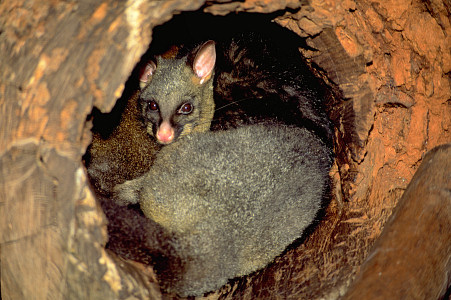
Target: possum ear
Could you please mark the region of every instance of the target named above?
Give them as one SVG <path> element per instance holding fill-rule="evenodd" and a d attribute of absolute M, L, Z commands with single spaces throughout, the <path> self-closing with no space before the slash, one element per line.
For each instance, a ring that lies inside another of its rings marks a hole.
<path fill-rule="evenodd" d="M 214 67 L 216 61 L 216 57 L 215 42 L 210 40 L 203 44 L 198 51 L 193 61 L 192 67 L 195 74 L 200 80 L 200 84 L 204 83 L 207 80 L 211 77 Z"/>
<path fill-rule="evenodd" d="M 145 66 L 141 68 L 140 73 L 140 78 L 139 76 L 140 84 L 140 89 L 143 89 L 147 84 L 150 80 L 156 69 L 156 65 L 154 61 L 148 61 Z"/>

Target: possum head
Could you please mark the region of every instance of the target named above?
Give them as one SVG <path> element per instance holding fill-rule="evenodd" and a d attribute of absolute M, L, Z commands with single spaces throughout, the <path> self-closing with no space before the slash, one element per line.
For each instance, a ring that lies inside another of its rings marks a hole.
<path fill-rule="evenodd" d="M 154 136 L 160 144 L 169 144 L 181 137 L 193 132 L 201 132 L 209 130 L 214 111 L 213 91 L 212 80 L 216 58 L 215 45 L 213 41 L 208 41 L 190 52 L 189 54 L 182 57 L 162 55 L 147 64 L 140 78 L 142 89 L 140 100 L 142 117 L 150 135 Z"/>

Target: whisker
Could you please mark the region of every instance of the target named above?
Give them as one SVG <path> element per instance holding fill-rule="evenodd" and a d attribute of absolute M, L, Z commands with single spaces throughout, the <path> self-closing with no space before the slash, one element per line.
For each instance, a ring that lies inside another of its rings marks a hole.
<path fill-rule="evenodd" d="M 197 121 L 194 126 L 195 127 L 208 123 L 214 123 L 212 122 L 217 121 L 221 119 L 219 118 L 214 118 L 209 121 L 205 121 L 197 123 Z"/>
<path fill-rule="evenodd" d="M 215 107 L 215 111 L 217 111 L 225 108 L 232 105 L 248 100 L 255 99 L 254 97 L 249 97 L 245 98 L 235 101 L 228 103 L 220 107 L 216 108 Z"/>
<path fill-rule="evenodd" d="M 254 97 L 245 97 L 247 98 L 242 98 L 242 99 L 230 102 L 220 107 L 216 108 L 215 109 L 214 111 L 216 112 L 220 110 L 239 103 L 245 101 L 254 99 L 258 99 Z M 196 127 L 209 123 L 212 123 L 216 121 L 221 120 L 221 118 L 213 118 L 210 120 L 205 120 L 207 121 L 198 122 L 201 120 L 197 120 L 193 125 L 193 128 Z"/>

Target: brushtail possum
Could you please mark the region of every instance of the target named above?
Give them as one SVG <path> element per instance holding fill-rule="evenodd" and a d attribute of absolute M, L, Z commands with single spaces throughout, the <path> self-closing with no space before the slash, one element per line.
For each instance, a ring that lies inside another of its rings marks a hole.
<path fill-rule="evenodd" d="M 141 111 L 148 133 L 155 137 L 160 144 L 169 144 L 181 137 L 193 132 L 203 132 L 209 130 L 214 111 L 213 89 L 212 80 L 216 58 L 215 43 L 212 41 L 208 41 L 187 55 L 180 56 L 179 52 L 173 57 L 159 56 L 156 61 L 149 61 L 140 79 L 144 87 L 140 95 Z"/>
<path fill-rule="evenodd" d="M 199 295 L 219 288 L 232 278 L 248 274 L 266 266 L 291 243 L 302 235 L 304 229 L 311 224 L 320 208 L 328 183 L 328 171 L 331 164 L 329 148 L 319 138 L 307 129 L 278 125 L 267 126 L 253 125 L 222 131 L 190 134 L 176 143 L 163 147 L 157 155 L 153 165 L 143 176 L 116 186 L 114 198 L 121 204 L 139 203 L 145 215 L 164 229 L 170 237 L 172 248 L 161 255 L 181 264 L 171 269 L 156 270 L 160 277 L 162 286 L 167 292 L 174 292 L 182 296 Z"/>
<path fill-rule="evenodd" d="M 209 130 L 214 111 L 213 88 L 212 82 L 216 57 L 215 45 L 212 40 L 193 48 L 189 47 L 175 47 L 151 60 L 143 67 L 139 78 L 141 90 L 135 93 L 129 100 L 122 115 L 118 126 L 109 134 L 105 136 L 98 132 L 93 132 L 93 141 L 85 158 L 88 173 L 98 193 L 108 195 L 116 184 L 135 178 L 148 170 L 156 153 L 162 145 L 169 144 L 192 132 L 201 132 Z"/>
<path fill-rule="evenodd" d="M 323 102 L 323 87 L 305 64 L 296 48 L 285 49 L 278 41 L 274 42 L 262 34 L 248 33 L 216 42 L 208 41 L 194 47 L 190 45 L 174 47 L 148 62 L 140 75 L 141 91 L 136 93 L 128 102 L 120 123 L 108 136 L 93 132 L 93 141 L 85 158 L 89 176 L 97 191 L 107 196 L 116 184 L 135 178 L 148 170 L 156 153 L 162 145 L 169 144 L 192 132 L 203 132 L 209 130 L 223 130 L 249 124 L 270 124 L 277 123 L 294 125 L 307 128 L 325 141 L 328 147 L 332 147 L 332 132 L 330 122 L 326 115 Z"/>
<path fill-rule="evenodd" d="M 84 158 L 91 184 L 93 185 L 97 194 L 108 196 L 116 184 L 135 178 L 147 171 L 152 163 L 155 155 L 162 146 L 149 136 L 140 118 L 140 113 L 138 108 L 139 92 L 137 92 L 128 99 L 121 100 L 129 100 L 125 104 L 125 108 L 120 118 L 119 123 L 112 131 L 105 134 L 100 131 L 93 131 L 93 139 Z"/>
<path fill-rule="evenodd" d="M 177 48 L 150 61 L 140 76 L 142 88 L 128 103 L 120 124 L 108 137 L 95 134 L 87 166 L 92 181 L 108 195 L 116 184 L 144 175 L 117 187 L 115 199 L 123 203 L 139 203 L 148 217 L 141 216 L 134 205 L 118 208 L 116 202 L 107 200 L 101 202 L 109 220 L 109 248 L 124 257 L 148 263 L 150 257 L 166 290 L 185 295 L 198 295 L 221 286 L 229 279 L 263 267 L 277 255 L 292 241 L 301 235 L 303 230 L 311 221 L 318 208 L 326 186 L 332 131 L 322 105 L 321 87 L 313 79 L 305 65 L 293 64 L 284 59 L 284 52 L 270 46 L 267 40 L 243 37 L 232 41 L 206 42 L 195 48 Z M 142 196 L 150 194 L 147 184 L 155 188 L 155 200 L 180 199 L 180 204 L 169 201 L 169 207 L 143 204 Z M 214 130 L 230 129 L 248 124 L 272 124 L 276 128 L 247 126 L 237 130 L 201 133 L 208 130 L 212 121 Z M 298 168 L 314 180 L 303 188 L 299 186 L 302 182 Z M 232 207 L 233 197 L 244 197 L 243 207 Z M 295 206 L 296 202 L 308 205 L 305 218 Z M 193 208 L 190 197 L 194 197 L 203 209 Z M 287 150 L 284 144 L 293 145 L 297 142 L 299 150 Z M 217 169 L 228 166 L 230 177 Z M 301 128 L 286 127 L 274 124 L 290 124 Z M 297 159 L 288 163 L 286 159 L 295 155 Z M 190 193 L 196 183 L 197 194 Z M 153 212 L 152 207 L 158 207 L 162 211 Z M 229 216 L 229 209 L 234 209 L 234 216 Z M 227 197 L 222 206 L 218 200 Z M 227 183 L 227 178 L 233 179 L 233 184 Z M 271 166 L 273 173 L 266 173 Z M 211 155 L 219 155 L 216 161 Z M 303 216 L 295 219 L 295 213 Z M 151 168 L 157 154 L 155 166 Z M 255 223 L 245 223 L 252 219 Z M 312 159 L 317 154 L 318 160 Z"/>

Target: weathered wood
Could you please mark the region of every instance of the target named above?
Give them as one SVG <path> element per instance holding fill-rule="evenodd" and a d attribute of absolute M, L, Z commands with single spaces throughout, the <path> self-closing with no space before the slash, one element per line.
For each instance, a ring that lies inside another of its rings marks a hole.
<path fill-rule="evenodd" d="M 379 238 L 364 264 L 358 276 L 343 299 L 349 300 L 354 299 L 442 299 L 450 285 L 451 263 L 451 143 L 433 149 L 425 156 L 421 165 L 412 179 Z"/>
<path fill-rule="evenodd" d="M 119 3 L 112 1 L 80 1 L 76 2 L 54 1 L 15 1 L 0 3 L 0 67 L 2 71 L 0 75 L 0 158 L 0 227 L 2 299 L 42 299 L 53 298 L 76 299 L 117 298 L 121 295 L 136 295 L 143 299 L 160 293 L 157 285 L 146 283 L 130 271 L 123 271 L 121 265 L 105 253 L 104 247 L 107 237 L 104 228 L 105 220 L 89 188 L 81 158 L 90 142 L 89 125 L 85 121 L 95 104 L 102 111 L 110 110 L 121 93 L 125 82 L 133 67 L 147 48 L 150 41 L 152 27 L 167 20 L 178 8 L 197 9 L 204 1 L 132 1 Z"/>

